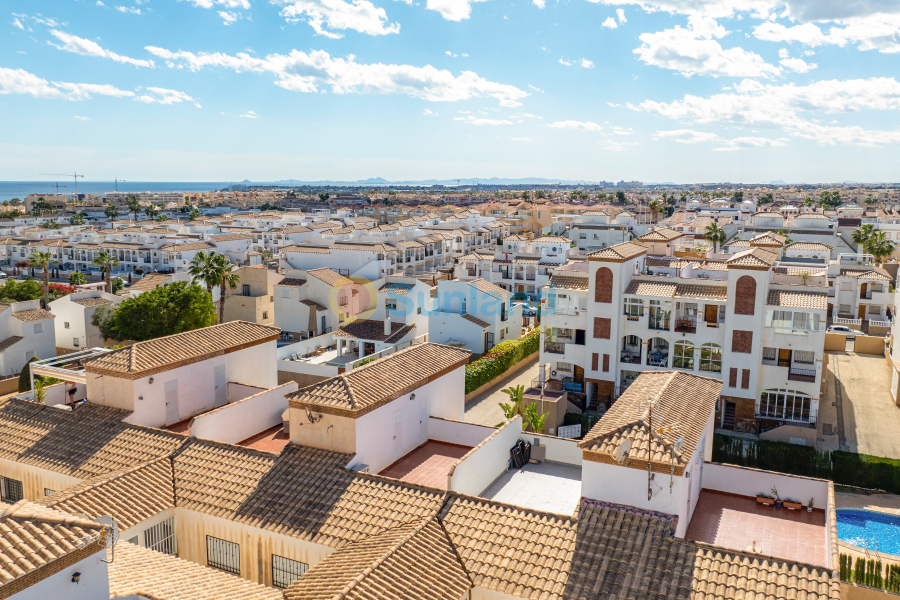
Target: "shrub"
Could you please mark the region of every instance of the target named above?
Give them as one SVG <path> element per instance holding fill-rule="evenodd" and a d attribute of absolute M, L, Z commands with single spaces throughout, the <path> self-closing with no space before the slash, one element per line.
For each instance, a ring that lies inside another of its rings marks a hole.
<path fill-rule="evenodd" d="M 540 336 L 540 330 L 536 327 L 534 330 L 515 340 L 507 340 L 495 346 L 486 354 L 482 358 L 471 363 L 465 367 L 465 373 L 466 379 L 465 390 L 467 394 L 499 376 L 524 358 L 538 351 Z"/>
<path fill-rule="evenodd" d="M 356 364 L 356 368 L 360 367 L 375 361 L 379 359 L 381 357 L 371 356 L 363 359 Z"/>

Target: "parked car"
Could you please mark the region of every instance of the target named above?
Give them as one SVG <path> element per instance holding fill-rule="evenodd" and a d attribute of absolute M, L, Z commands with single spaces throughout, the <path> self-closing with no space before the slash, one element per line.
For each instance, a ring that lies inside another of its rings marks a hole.
<path fill-rule="evenodd" d="M 0 279 L 6 279 L 8 276 L 5 272 L 1 271 L 0 272 Z"/>
<path fill-rule="evenodd" d="M 855 339 L 857 331 L 848 327 L 844 325 L 831 325 L 826 331 L 826 333 L 830 333 L 841 334 L 846 335 L 847 339 Z"/>
<path fill-rule="evenodd" d="M 537 312 L 536 308 L 532 307 L 529 302 L 525 302 L 521 303 L 514 303 L 522 307 L 522 317 L 533 317 L 537 316 Z"/>

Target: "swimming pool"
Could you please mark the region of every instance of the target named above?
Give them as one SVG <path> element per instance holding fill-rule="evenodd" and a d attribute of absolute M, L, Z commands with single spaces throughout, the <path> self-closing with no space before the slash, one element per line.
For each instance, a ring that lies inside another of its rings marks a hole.
<path fill-rule="evenodd" d="M 900 555 L 900 516 L 898 516 L 865 510 L 842 509 L 836 511 L 837 521 L 838 539 L 860 547 L 896 555 Z"/>

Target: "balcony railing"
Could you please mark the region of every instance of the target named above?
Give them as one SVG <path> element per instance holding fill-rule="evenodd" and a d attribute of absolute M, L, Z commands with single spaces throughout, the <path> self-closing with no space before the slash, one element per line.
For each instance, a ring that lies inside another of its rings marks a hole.
<path fill-rule="evenodd" d="M 670 318 L 650 315 L 649 320 L 649 329 L 653 330 L 657 330 L 668 331 L 670 328 Z"/>
<path fill-rule="evenodd" d="M 527 275 L 526 276 L 526 280 L 533 281 L 537 278 L 536 277 L 534 274 L 529 274 Z"/>
<path fill-rule="evenodd" d="M 680 317 L 676 320 L 675 329 L 676 332 L 689 333 L 696 333 L 696 319 L 693 317 Z"/>
<path fill-rule="evenodd" d="M 788 380 L 814 383 L 816 378 L 816 370 L 812 369 L 806 369 L 791 367 L 789 370 Z"/>
<path fill-rule="evenodd" d="M 549 353 L 558 354 L 565 354 L 565 346 L 566 344 L 558 342 L 553 342 L 547 341 L 544 346 L 545 352 Z"/>
<path fill-rule="evenodd" d="M 621 353 L 620 362 L 628 364 L 640 364 L 641 358 L 641 351 L 639 347 L 626 347 Z"/>

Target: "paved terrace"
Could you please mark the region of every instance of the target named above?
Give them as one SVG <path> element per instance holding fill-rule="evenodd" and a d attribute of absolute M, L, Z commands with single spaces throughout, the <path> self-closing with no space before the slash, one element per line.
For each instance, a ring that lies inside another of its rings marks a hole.
<path fill-rule="evenodd" d="M 739 496 L 703 489 L 686 533 L 686 538 L 739 551 L 746 551 L 754 546 L 761 554 L 821 566 L 830 566 L 830 559 L 826 552 L 826 521 L 824 511 L 816 508 L 812 513 L 775 508 L 757 504 L 755 498 Z"/>
<path fill-rule="evenodd" d="M 511 469 L 503 474 L 488 487 L 480 496 L 484 498 L 546 512 L 569 515 L 573 514 L 581 497 L 581 467 L 553 462 L 544 462 L 539 464 L 527 464 L 521 469 Z"/>
<path fill-rule="evenodd" d="M 411 483 L 423 485 L 446 490 L 448 486 L 448 474 L 452 466 L 469 451 L 471 447 L 430 440 L 406 455 L 382 471 L 380 475 Z"/>

